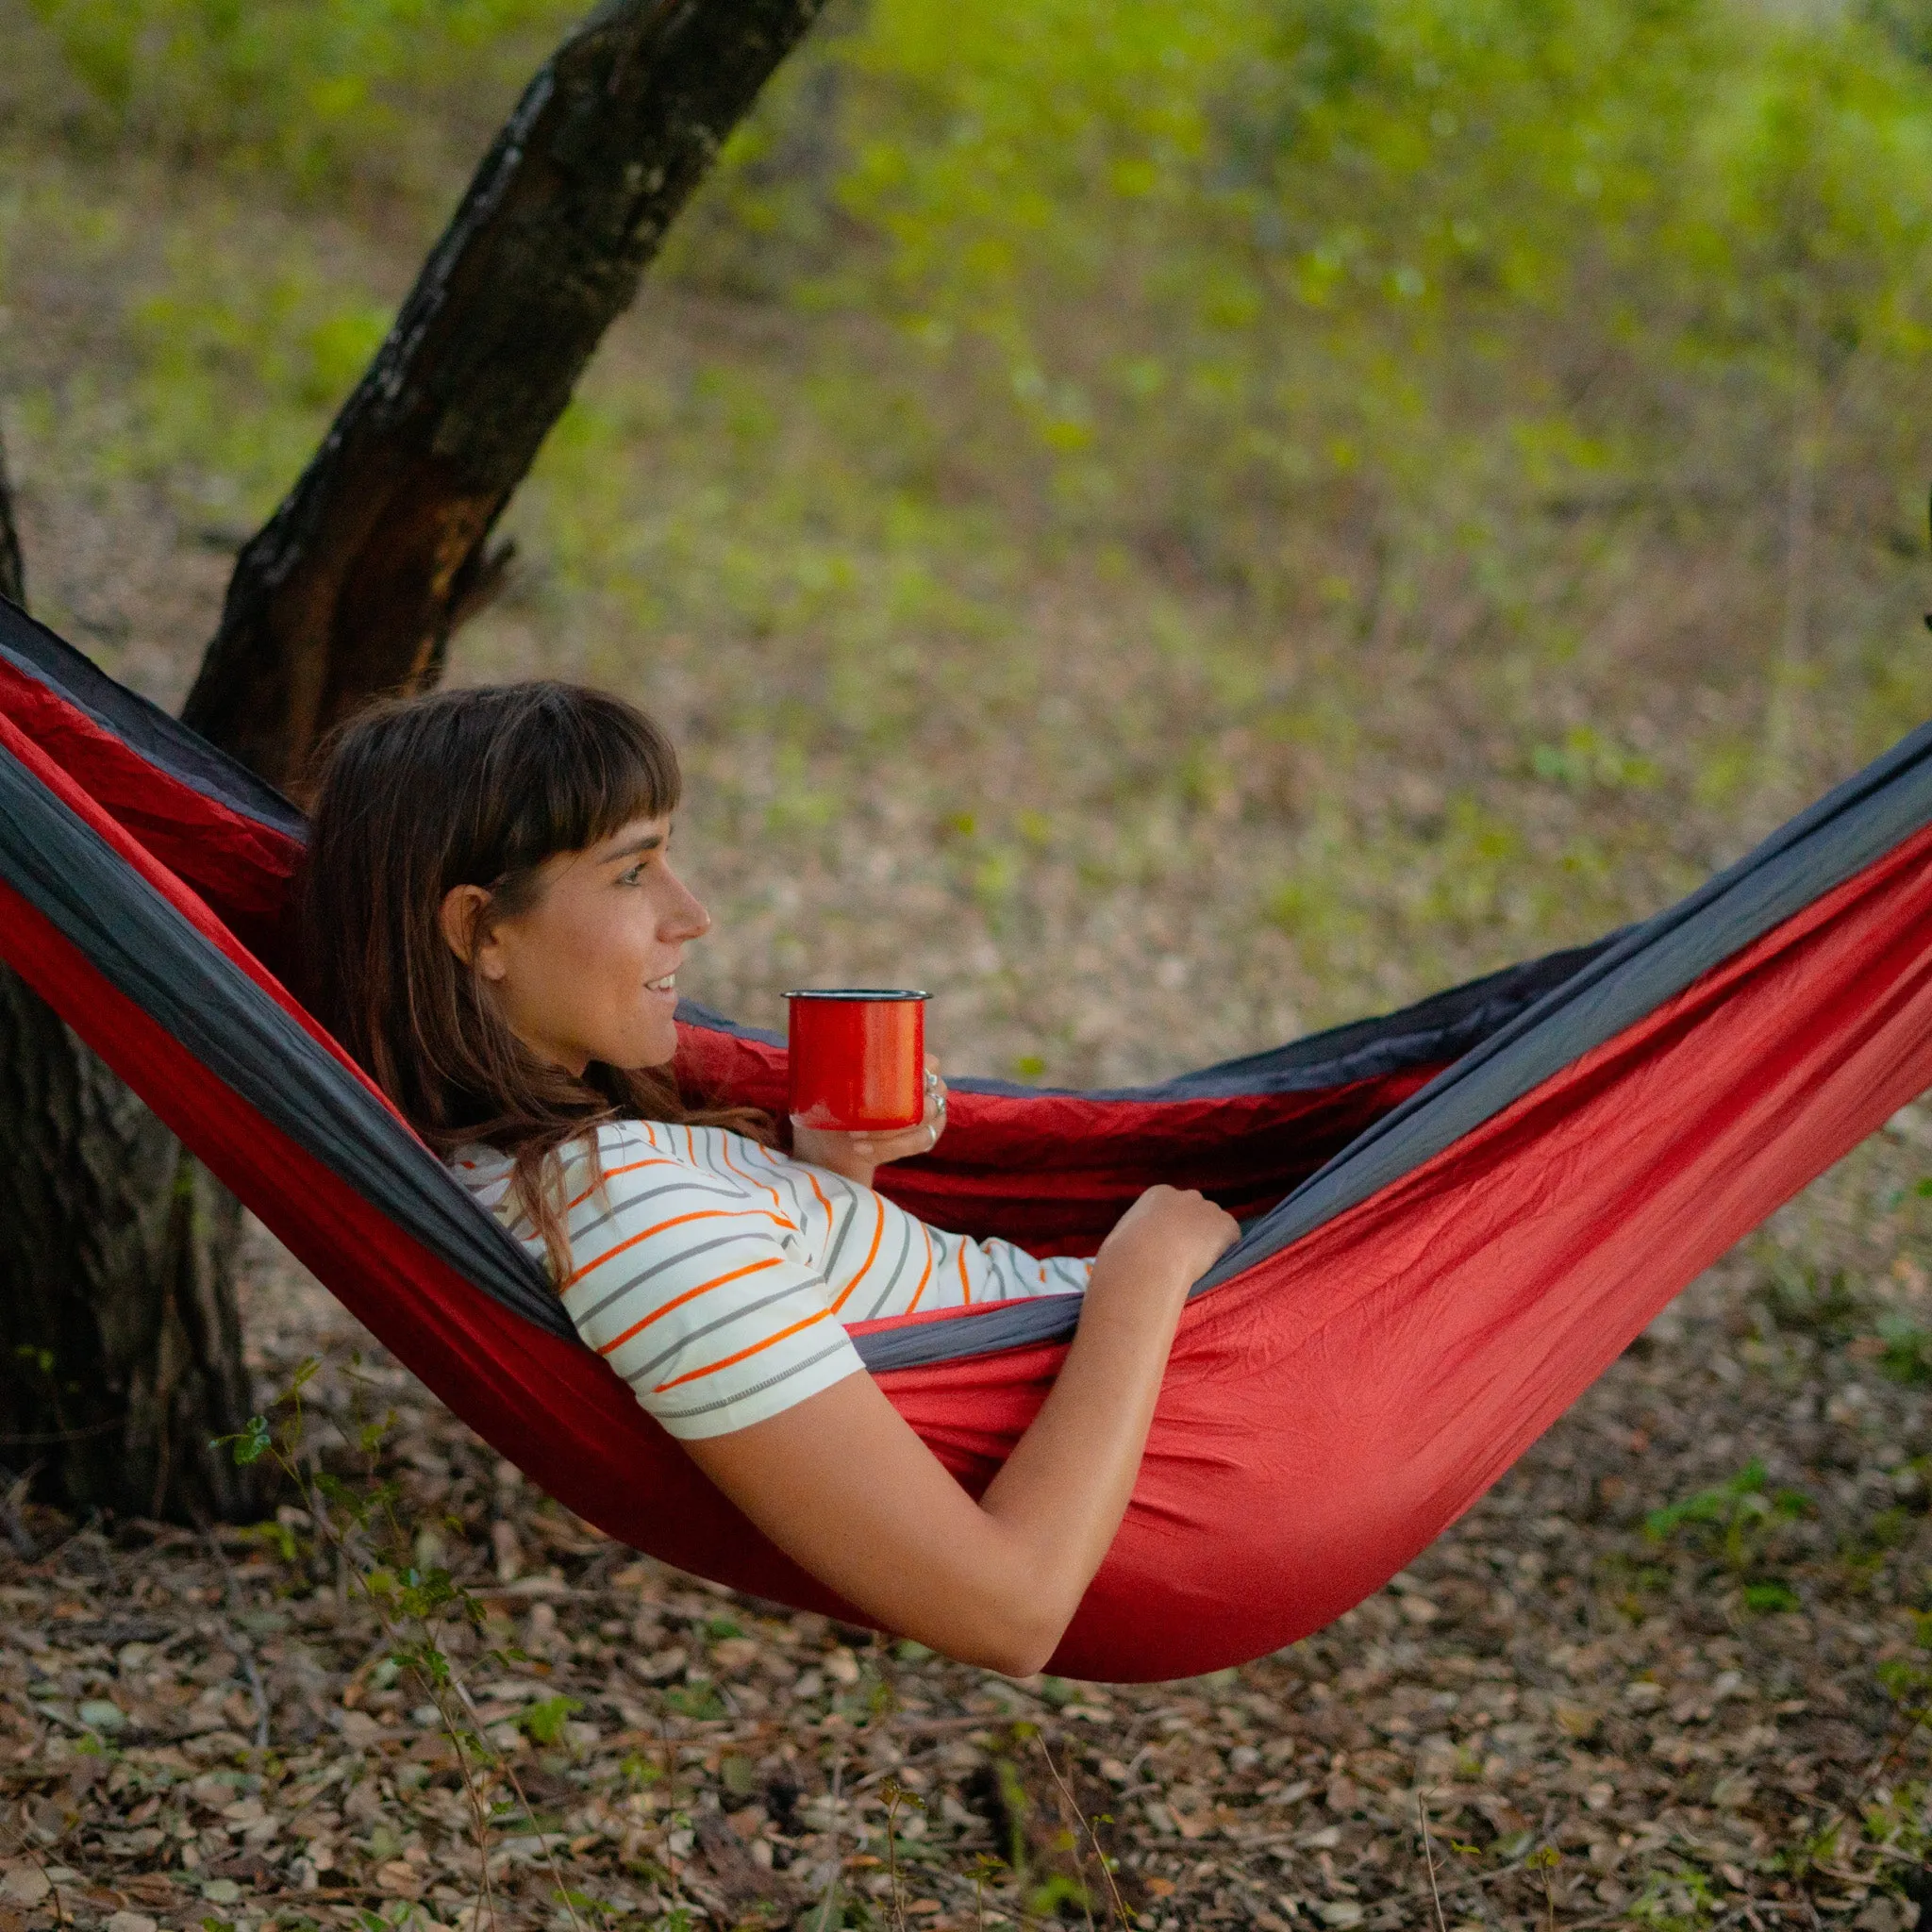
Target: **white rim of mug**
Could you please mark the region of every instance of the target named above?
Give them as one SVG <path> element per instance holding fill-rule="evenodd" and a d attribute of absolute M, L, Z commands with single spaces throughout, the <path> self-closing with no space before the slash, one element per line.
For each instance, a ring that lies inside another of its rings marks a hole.
<path fill-rule="evenodd" d="M 848 989 L 800 989 L 789 991 L 782 995 L 787 1000 L 814 1000 L 867 1002 L 926 1002 L 933 996 L 924 990 L 852 988 Z"/>

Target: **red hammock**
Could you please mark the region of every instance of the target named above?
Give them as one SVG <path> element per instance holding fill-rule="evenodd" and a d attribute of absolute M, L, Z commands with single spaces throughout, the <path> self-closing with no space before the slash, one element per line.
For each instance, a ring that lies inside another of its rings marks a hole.
<path fill-rule="evenodd" d="M 941 1155 L 892 1171 L 891 1192 L 938 1224 L 1062 1251 L 1089 1251 L 1137 1190 L 1158 1178 L 1200 1187 L 1254 1222 L 1185 1313 L 1131 1509 L 1052 1667 L 1111 1680 L 1183 1676 L 1256 1657 L 1318 1627 L 1377 1588 L 1469 1507 L 1695 1273 L 1932 1081 L 1932 730 L 1919 732 L 1674 909 L 1593 947 L 1520 967 L 1409 1009 L 1158 1086 L 1105 1094 L 1044 1093 L 994 1082 L 960 1082 Z M 797 1605 L 852 1614 L 751 1530 L 573 1335 L 530 1261 L 435 1161 L 277 980 L 303 822 L 287 803 L 10 608 L 0 604 L 0 952 L 392 1352 L 491 1443 L 586 1520 L 691 1571 Z M 984 1485 L 1033 1415 L 1059 1363 L 1072 1310 L 1053 1301 L 863 1324 L 859 1345 L 892 1402 L 970 1489 Z M 783 1050 L 771 1040 L 691 1008 L 681 1014 L 684 1077 L 721 1098 L 774 1107 L 782 1096 Z"/>

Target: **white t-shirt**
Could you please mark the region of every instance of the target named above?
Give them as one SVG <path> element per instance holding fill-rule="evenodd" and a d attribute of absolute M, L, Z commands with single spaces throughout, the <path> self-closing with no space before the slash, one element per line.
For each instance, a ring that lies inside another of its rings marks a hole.
<path fill-rule="evenodd" d="M 676 1437 L 694 1440 L 731 1432 L 780 1412 L 863 1367 L 842 1324 L 909 1312 L 1085 1291 L 1091 1263 L 1074 1258 L 1038 1259 L 1002 1240 L 980 1241 L 930 1227 L 874 1191 L 720 1128 L 628 1120 L 602 1124 L 595 1136 L 603 1186 L 594 1184 L 585 1139 L 560 1150 L 572 1268 L 561 1287 L 564 1306 L 582 1337 L 631 1387 L 641 1406 Z M 451 1159 L 458 1178 L 541 1260 L 542 1243 L 509 1196 L 510 1158 L 487 1146 L 467 1146 Z"/>

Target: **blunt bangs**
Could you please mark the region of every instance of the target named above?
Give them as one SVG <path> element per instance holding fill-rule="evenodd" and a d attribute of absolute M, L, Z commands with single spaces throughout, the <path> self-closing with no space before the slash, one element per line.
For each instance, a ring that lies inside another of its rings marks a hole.
<path fill-rule="evenodd" d="M 571 686 L 540 683 L 489 692 L 486 741 L 471 766 L 476 841 L 471 872 L 488 874 L 460 881 L 486 885 L 533 870 L 557 854 L 583 850 L 635 820 L 667 816 L 681 797 L 681 774 L 672 743 L 647 717 L 623 701 Z"/>

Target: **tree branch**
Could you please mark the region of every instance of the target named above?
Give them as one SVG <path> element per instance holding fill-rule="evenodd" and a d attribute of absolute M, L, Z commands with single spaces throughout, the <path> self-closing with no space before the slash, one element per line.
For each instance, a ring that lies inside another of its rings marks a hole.
<path fill-rule="evenodd" d="M 608 326 L 629 304 L 662 235 L 773 69 L 813 22 L 823 0 L 606 0 L 538 73 L 484 159 L 376 357 L 292 491 L 239 557 L 220 625 L 183 712 L 185 721 L 275 782 L 298 791 L 316 741 L 375 693 L 433 684 L 456 624 L 490 595 L 504 558 L 485 548 L 491 529 Z"/>

